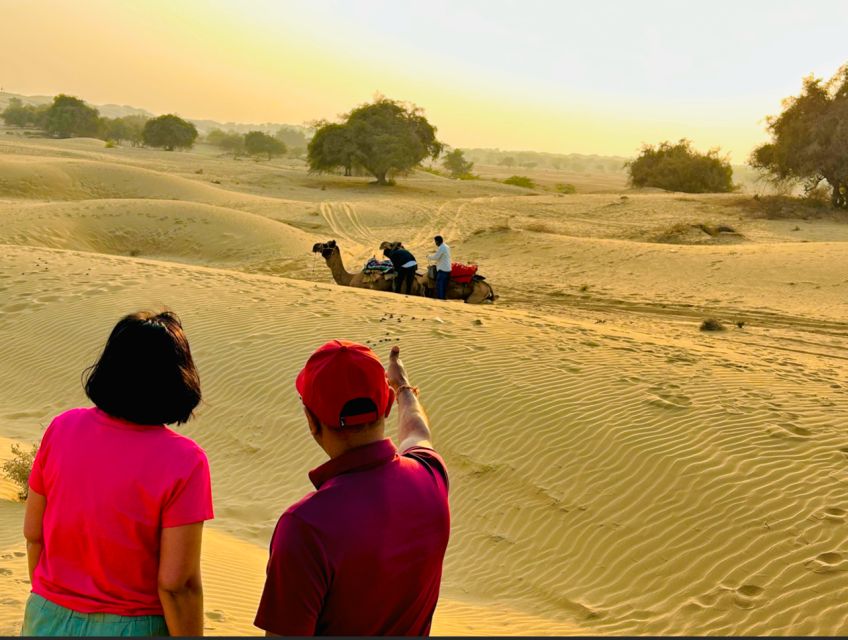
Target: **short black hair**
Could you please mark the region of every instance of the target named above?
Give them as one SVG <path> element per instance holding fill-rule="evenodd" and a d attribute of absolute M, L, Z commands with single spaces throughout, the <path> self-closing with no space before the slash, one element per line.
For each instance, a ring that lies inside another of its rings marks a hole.
<path fill-rule="evenodd" d="M 85 391 L 90 400 L 103 411 L 113 416 L 135 423 L 145 425 L 184 423 L 190 419 L 201 398 L 200 381 L 180 320 L 172 311 L 157 312 L 141 311 L 125 316 L 115 325 L 97 362 L 86 371 Z"/>
<path fill-rule="evenodd" d="M 438 244 L 439 244 L 443 243 L 443 237 L 440 235 L 436 235 L 434 238 L 435 243 Z"/>

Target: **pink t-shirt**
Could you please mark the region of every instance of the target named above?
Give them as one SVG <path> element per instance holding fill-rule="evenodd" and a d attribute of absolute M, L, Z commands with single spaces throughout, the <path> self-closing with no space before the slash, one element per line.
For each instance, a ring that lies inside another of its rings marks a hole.
<path fill-rule="evenodd" d="M 163 614 L 157 586 L 161 529 L 213 519 L 210 473 L 206 454 L 194 441 L 163 426 L 142 426 L 110 416 L 97 408 L 72 409 L 56 417 L 45 432 L 30 475 L 29 487 L 48 499 L 43 521 L 44 548 L 34 574 L 32 591 L 58 605 L 83 613 L 106 613 L 129 616 Z"/>

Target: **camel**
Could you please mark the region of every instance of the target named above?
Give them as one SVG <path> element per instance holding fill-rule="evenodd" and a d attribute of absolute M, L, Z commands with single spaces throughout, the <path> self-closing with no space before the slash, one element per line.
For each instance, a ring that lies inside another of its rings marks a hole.
<path fill-rule="evenodd" d="M 392 291 L 392 280 L 385 278 L 382 274 L 350 273 L 344 267 L 339 247 L 335 240 L 331 240 L 325 243 L 316 243 L 313 247 L 312 252 L 321 254 L 330 269 L 336 283 L 340 285 L 382 291 Z M 462 284 L 451 281 L 448 287 L 447 294 L 447 299 L 460 299 L 467 303 L 473 304 L 496 300 L 497 296 L 490 285 L 482 279 L 478 278 L 467 284 Z M 430 297 L 435 297 L 435 282 L 429 279 L 426 274 L 417 274 L 413 283 L 411 295 Z M 384 243 L 380 244 L 382 249 L 392 245 L 396 246 L 401 243 Z"/>

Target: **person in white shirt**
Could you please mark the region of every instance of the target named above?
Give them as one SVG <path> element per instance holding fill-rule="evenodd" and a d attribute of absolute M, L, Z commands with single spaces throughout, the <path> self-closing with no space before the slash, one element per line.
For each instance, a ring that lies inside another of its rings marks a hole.
<path fill-rule="evenodd" d="M 444 241 L 443 237 L 438 235 L 433 238 L 437 248 L 435 253 L 428 256 L 429 260 L 436 261 L 436 267 L 437 271 L 436 278 L 436 290 L 437 298 L 445 300 L 451 271 L 451 255 L 449 246 Z"/>

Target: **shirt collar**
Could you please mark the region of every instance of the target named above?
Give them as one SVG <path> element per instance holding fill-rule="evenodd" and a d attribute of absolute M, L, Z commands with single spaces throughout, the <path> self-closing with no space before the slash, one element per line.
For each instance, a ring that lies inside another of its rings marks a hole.
<path fill-rule="evenodd" d="M 309 477 L 316 489 L 320 489 L 322 485 L 332 478 L 345 473 L 365 470 L 387 463 L 397 455 L 397 449 L 392 440 L 387 438 L 373 443 L 354 448 L 310 471 Z"/>

